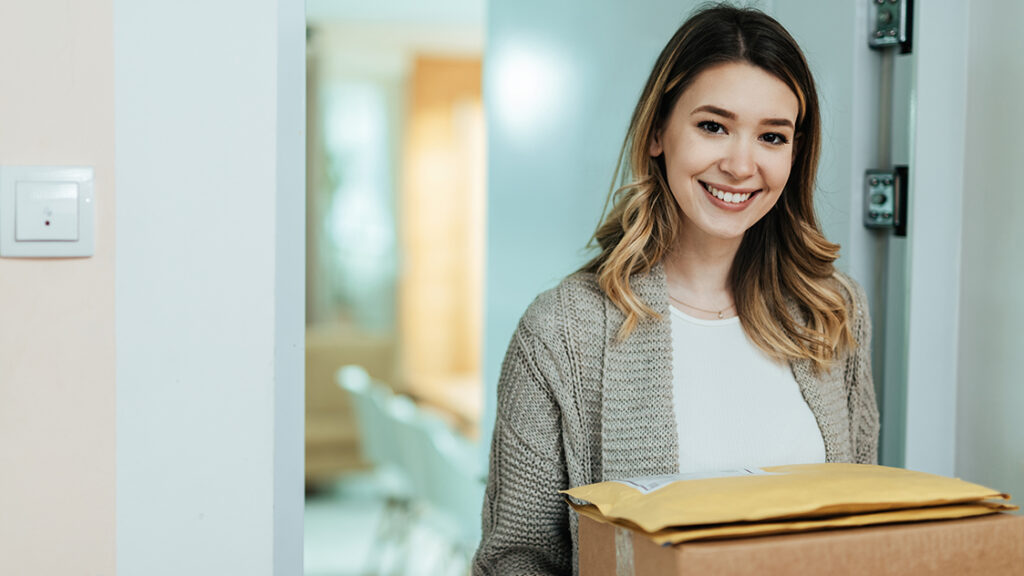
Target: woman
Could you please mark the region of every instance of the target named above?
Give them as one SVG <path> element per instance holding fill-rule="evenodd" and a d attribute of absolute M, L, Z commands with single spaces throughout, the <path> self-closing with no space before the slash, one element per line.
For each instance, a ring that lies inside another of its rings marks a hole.
<path fill-rule="evenodd" d="M 474 560 L 474 574 L 565 574 L 576 571 L 576 519 L 557 492 L 570 486 L 647 475 L 822 461 L 876 463 L 878 420 L 869 363 L 869 318 L 862 289 L 832 266 L 840 248 L 824 239 L 814 216 L 813 191 L 820 144 L 819 110 L 813 79 L 798 45 L 776 21 L 755 10 L 718 6 L 699 12 L 684 23 L 660 54 L 633 114 L 618 166 L 624 183 L 612 196 L 612 208 L 593 237 L 601 252 L 588 265 L 536 299 L 524 315 L 511 342 L 501 372 L 481 543 Z"/>

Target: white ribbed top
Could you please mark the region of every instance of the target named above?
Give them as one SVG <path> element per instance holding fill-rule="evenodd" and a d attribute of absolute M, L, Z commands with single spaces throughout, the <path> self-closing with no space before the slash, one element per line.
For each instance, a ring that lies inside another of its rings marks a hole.
<path fill-rule="evenodd" d="M 823 438 L 814 416 L 803 397 L 789 365 L 770 360 L 746 337 L 738 317 L 719 320 L 696 319 L 671 306 L 672 321 L 674 404 L 679 440 L 679 472 L 684 473 L 789 464 L 825 462 L 825 450 Z"/>

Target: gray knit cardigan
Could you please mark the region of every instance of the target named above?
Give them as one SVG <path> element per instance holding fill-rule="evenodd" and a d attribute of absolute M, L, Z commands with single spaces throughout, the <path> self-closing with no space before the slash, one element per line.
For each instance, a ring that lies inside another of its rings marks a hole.
<path fill-rule="evenodd" d="M 473 561 L 473 575 L 514 575 L 577 574 L 577 518 L 558 492 L 569 487 L 622 478 L 678 472 L 678 442 L 673 405 L 672 343 L 665 271 L 660 265 L 630 280 L 634 293 L 662 317 L 644 321 L 621 343 L 614 337 L 625 317 L 600 289 L 593 274 L 575 273 L 536 299 L 525 312 L 511 340 L 501 371 L 486 493 L 483 509 L 482 539 Z M 854 281 L 846 279 L 854 294 L 847 294 L 856 345 L 828 373 L 816 375 L 809 360 L 791 362 L 793 373 L 822 433 L 827 462 L 876 463 L 879 422 L 870 369 L 870 324 L 864 292 Z M 803 320 L 795 305 L 789 310 Z"/>

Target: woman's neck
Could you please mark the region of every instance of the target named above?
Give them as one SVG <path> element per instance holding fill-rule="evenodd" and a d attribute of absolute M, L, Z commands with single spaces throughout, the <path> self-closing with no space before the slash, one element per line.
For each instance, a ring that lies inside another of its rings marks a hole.
<path fill-rule="evenodd" d="M 685 308 L 701 308 L 709 310 L 721 310 L 733 305 L 733 297 L 729 283 L 729 276 L 733 262 L 742 239 L 726 240 L 705 237 L 689 238 L 684 234 L 665 257 L 663 262 L 667 278 L 669 295 L 676 303 L 683 303 Z"/>

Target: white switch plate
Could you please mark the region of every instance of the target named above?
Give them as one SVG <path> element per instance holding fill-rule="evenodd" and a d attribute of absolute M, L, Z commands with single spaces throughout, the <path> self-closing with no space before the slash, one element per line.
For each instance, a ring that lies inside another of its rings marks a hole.
<path fill-rule="evenodd" d="M 0 170 L 0 257 L 54 258 L 92 256 L 94 252 L 94 222 L 93 167 L 22 167 L 2 166 Z"/>
<path fill-rule="evenodd" d="M 30 182 L 16 182 L 15 216 L 15 242 L 36 241 L 78 241 L 78 206 L 79 184 L 75 182 Z"/>

